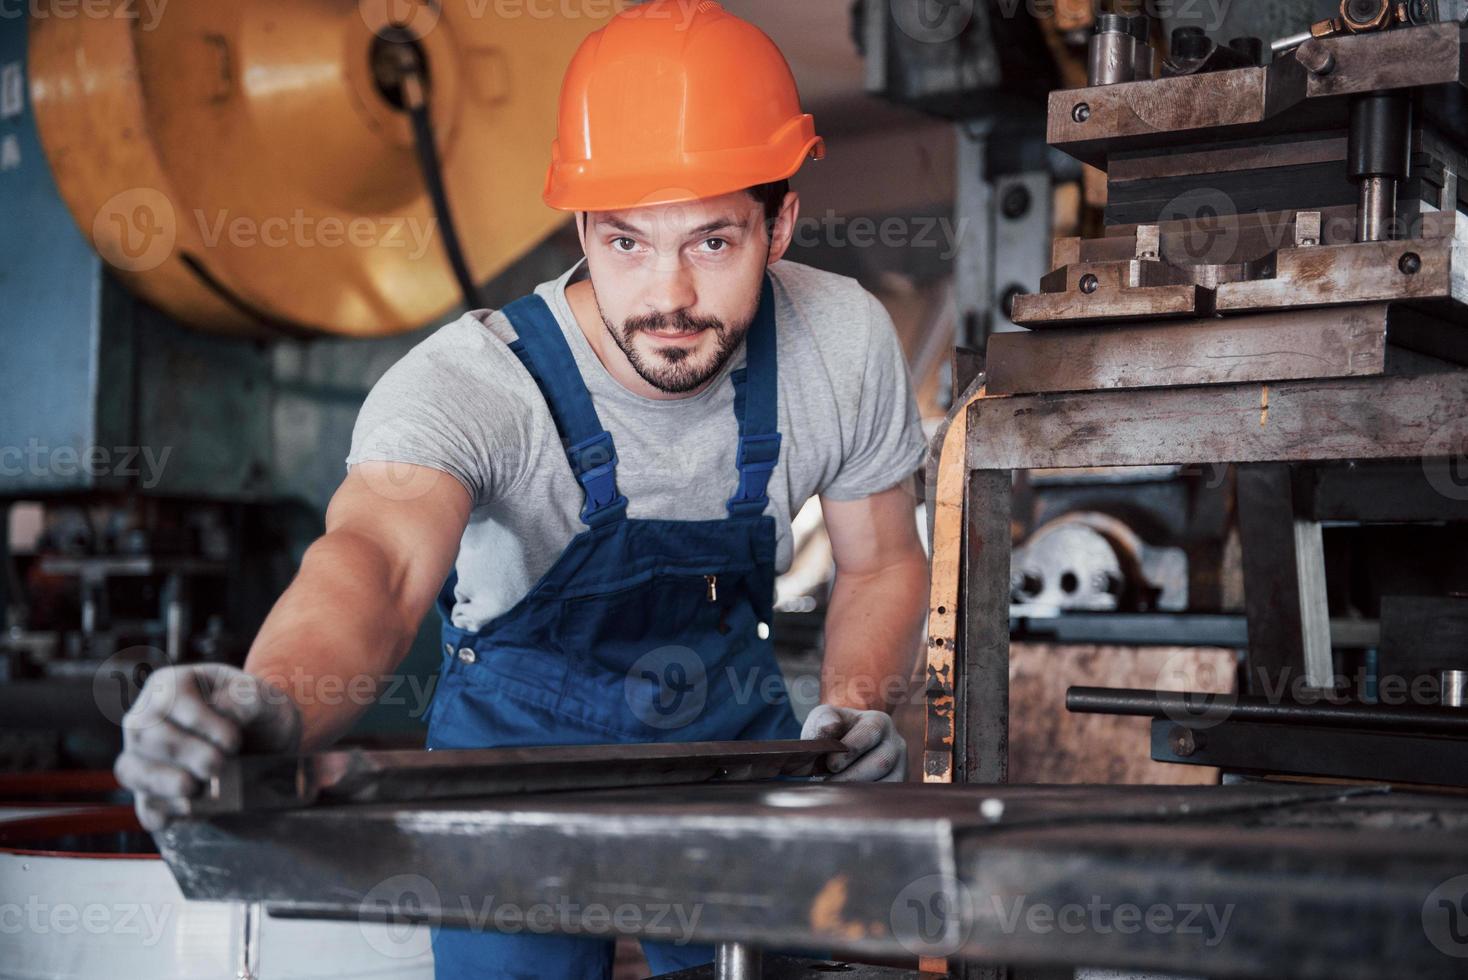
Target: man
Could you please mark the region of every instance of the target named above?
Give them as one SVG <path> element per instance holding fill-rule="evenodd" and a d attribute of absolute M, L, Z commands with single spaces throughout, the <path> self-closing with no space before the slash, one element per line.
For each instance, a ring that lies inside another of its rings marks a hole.
<path fill-rule="evenodd" d="M 501 311 L 472 311 L 419 344 L 375 385 L 358 418 L 347 475 L 295 580 L 265 622 L 242 672 L 214 665 L 159 671 L 128 718 L 117 777 L 136 792 L 144 825 L 162 827 L 234 751 L 315 751 L 345 732 L 360 707 L 350 698 L 316 696 L 321 679 L 383 678 L 396 668 L 436 595 L 443 615 L 444 666 L 429 714 L 430 748 L 840 736 L 849 749 L 829 757 L 835 779 L 902 780 L 906 749 L 886 710 L 912 668 L 928 579 L 909 483 L 925 452 L 916 410 L 890 318 L 855 281 L 783 261 L 799 212 L 785 178 L 824 152 L 783 57 L 766 35 L 712 3 L 659 0 L 619 15 L 583 43 L 566 75 L 545 201 L 575 215 L 585 260 Z M 769 643 L 774 574 L 791 562 L 791 516 L 811 495 L 820 495 L 836 564 L 819 705 L 798 727 Z M 612 945 L 600 940 L 441 929 L 434 942 L 439 976 L 607 976 Z M 655 973 L 709 961 L 708 947 L 645 944 Z"/>

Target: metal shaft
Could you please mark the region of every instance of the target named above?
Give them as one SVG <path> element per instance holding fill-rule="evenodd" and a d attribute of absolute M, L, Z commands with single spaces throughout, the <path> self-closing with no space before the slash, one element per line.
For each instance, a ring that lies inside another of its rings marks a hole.
<path fill-rule="evenodd" d="M 1468 706 L 1468 671 L 1457 669 L 1442 670 L 1439 675 L 1441 695 L 1441 704 L 1446 707 L 1461 709 Z"/>
<path fill-rule="evenodd" d="M 1468 734 L 1468 714 L 1457 709 L 1430 705 L 1378 705 L 1284 702 L 1226 694 L 1081 687 L 1072 687 L 1067 691 L 1066 704 L 1068 711 L 1167 718 L 1180 723 L 1192 722 L 1249 721 L 1278 724 L 1461 735 Z"/>
<path fill-rule="evenodd" d="M 1384 241 L 1391 237 L 1391 230 L 1395 220 L 1397 182 L 1395 178 L 1383 176 L 1364 177 L 1360 182 L 1357 215 L 1357 241 L 1362 242 Z"/>
<path fill-rule="evenodd" d="M 744 943 L 728 942 L 719 944 L 716 948 L 714 976 L 718 980 L 758 980 L 762 975 L 762 950 Z"/>

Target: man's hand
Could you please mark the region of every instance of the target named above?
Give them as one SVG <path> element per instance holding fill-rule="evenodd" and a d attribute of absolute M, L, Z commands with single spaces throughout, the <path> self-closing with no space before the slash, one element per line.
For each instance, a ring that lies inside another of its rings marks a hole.
<path fill-rule="evenodd" d="M 137 701 L 123 718 L 124 748 L 113 769 L 118 781 L 135 794 L 135 805 L 141 824 L 150 831 L 162 830 L 175 817 L 188 814 L 189 802 L 211 778 L 219 774 L 227 758 L 244 750 L 272 753 L 295 752 L 300 742 L 302 724 L 299 710 L 287 695 L 263 680 L 234 667 L 215 663 L 165 668 L 154 673 L 141 690 Z"/>
<path fill-rule="evenodd" d="M 906 778 L 906 742 L 897 731 L 889 714 L 879 710 L 865 710 L 822 704 L 812 710 L 805 722 L 802 732 L 802 739 L 839 738 L 850 750 L 826 756 L 828 768 L 833 772 L 832 781 L 884 781 L 901 782 Z"/>

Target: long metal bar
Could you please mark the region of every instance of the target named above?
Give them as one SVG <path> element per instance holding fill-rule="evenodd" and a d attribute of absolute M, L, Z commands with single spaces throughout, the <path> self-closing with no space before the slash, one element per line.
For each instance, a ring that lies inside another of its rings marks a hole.
<path fill-rule="evenodd" d="M 341 918 L 439 921 L 462 927 L 493 928 L 497 920 L 582 935 L 622 933 L 702 943 L 736 941 L 767 948 L 817 948 L 892 957 L 937 956 L 993 963 L 1064 963 L 1237 977 L 1278 977 L 1283 963 L 1295 977 L 1365 980 L 1384 976 L 1460 977 L 1462 960 L 1435 946 L 1417 925 L 1433 889 L 1468 871 L 1468 798 L 1389 793 L 1385 788 L 1273 784 L 1198 787 L 954 786 L 777 783 L 662 787 L 414 804 L 339 806 L 247 813 L 183 821 L 156 836 L 161 851 L 189 899 L 265 901 L 268 912 Z"/>
<path fill-rule="evenodd" d="M 816 774 L 825 755 L 845 748 L 838 739 L 753 742 L 651 743 L 418 751 L 370 751 L 354 749 L 299 756 L 241 756 L 231 760 L 192 807 L 194 815 L 308 806 L 318 802 L 344 803 L 405 802 L 498 794 L 757 779 Z"/>
<path fill-rule="evenodd" d="M 1276 725 L 1228 721 L 1197 730 L 1163 719 L 1154 719 L 1151 726 L 1151 755 L 1154 761 L 1209 766 L 1237 772 L 1331 776 L 1451 787 L 1468 787 L 1468 740 L 1416 734 L 1399 734 L 1292 726 L 1284 738 Z"/>
<path fill-rule="evenodd" d="M 1183 692 L 1085 687 L 1070 687 L 1066 696 L 1066 707 L 1070 712 L 1139 716 L 1170 720 L 1179 723 L 1215 723 L 1244 721 L 1293 726 L 1309 726 L 1468 736 L 1468 712 L 1432 705 L 1379 705 L 1314 703 L 1204 692 Z"/>

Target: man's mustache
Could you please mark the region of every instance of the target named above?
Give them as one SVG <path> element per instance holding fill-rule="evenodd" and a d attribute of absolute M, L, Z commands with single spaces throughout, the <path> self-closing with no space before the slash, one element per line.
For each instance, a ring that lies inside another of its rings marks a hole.
<path fill-rule="evenodd" d="M 671 314 L 652 314 L 627 318 L 624 322 L 625 335 L 629 336 L 638 331 L 652 331 L 664 333 L 678 332 L 691 334 L 705 330 L 713 330 L 721 338 L 725 332 L 725 326 L 722 320 L 716 317 L 701 317 L 692 315 L 685 311 L 678 311 Z"/>

